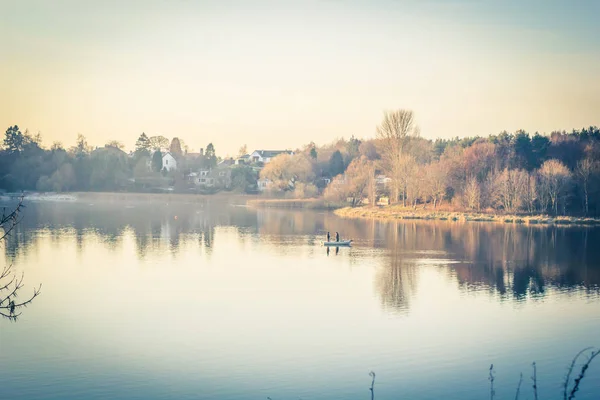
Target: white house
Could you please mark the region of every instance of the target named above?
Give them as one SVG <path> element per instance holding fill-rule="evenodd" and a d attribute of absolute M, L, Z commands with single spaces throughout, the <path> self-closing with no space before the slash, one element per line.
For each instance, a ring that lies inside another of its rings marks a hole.
<path fill-rule="evenodd" d="M 162 168 L 166 170 L 167 171 L 176 170 L 177 168 L 177 162 L 176 160 L 171 153 L 168 152 L 162 155 Z"/>
<path fill-rule="evenodd" d="M 262 192 L 268 189 L 272 186 L 272 181 L 268 180 L 270 179 L 262 178 L 264 179 L 259 179 L 257 182 L 258 190 Z"/>
<path fill-rule="evenodd" d="M 289 150 L 278 150 L 274 151 L 270 150 L 255 150 L 250 156 L 250 161 L 255 163 L 260 162 L 266 164 L 271 161 L 271 159 L 281 154 L 288 154 L 293 155 L 294 153 Z"/>

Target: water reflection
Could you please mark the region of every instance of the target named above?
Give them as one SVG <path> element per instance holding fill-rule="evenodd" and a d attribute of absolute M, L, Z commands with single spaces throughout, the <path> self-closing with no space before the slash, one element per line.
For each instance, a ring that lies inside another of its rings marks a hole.
<path fill-rule="evenodd" d="M 33 251 L 37 237 L 43 233 L 57 243 L 66 235 L 75 237 L 78 252 L 84 252 L 87 238 L 94 236 L 111 249 L 120 249 L 125 233 L 131 231 L 134 238 L 137 256 L 142 260 L 152 253 L 168 252 L 176 257 L 185 242 L 193 242 L 209 257 L 217 237 L 215 230 L 219 227 L 231 227 L 240 243 L 274 242 L 273 251 L 285 253 L 288 246 L 306 246 L 310 252 L 320 251 L 345 258 L 358 265 L 364 261 L 362 250 L 373 249 L 383 251 L 384 261 L 377 272 L 375 286 L 384 309 L 405 314 L 409 309 L 419 283 L 421 266 L 427 265 L 439 267 L 455 280 L 463 291 L 487 291 L 495 296 L 520 300 L 543 297 L 550 288 L 564 290 L 580 290 L 598 295 L 600 283 L 600 250 L 592 245 L 600 242 L 600 230 L 591 228 L 560 227 L 553 228 L 485 223 L 469 223 L 414 221 L 386 222 L 339 219 L 330 213 L 288 211 L 272 209 L 261 210 L 207 201 L 202 203 L 164 203 L 30 204 L 24 219 L 4 247 L 9 259 L 19 252 Z M 340 231 L 343 237 L 354 239 L 355 248 L 342 250 L 317 247 L 327 231 Z"/>

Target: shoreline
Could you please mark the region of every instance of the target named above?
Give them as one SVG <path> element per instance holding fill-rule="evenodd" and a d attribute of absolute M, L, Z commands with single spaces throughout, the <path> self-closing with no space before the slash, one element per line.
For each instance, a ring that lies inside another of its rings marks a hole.
<path fill-rule="evenodd" d="M 546 215 L 508 215 L 477 213 L 443 211 L 409 210 L 400 206 L 387 206 L 371 208 L 367 206 L 361 207 L 346 207 L 334 210 L 334 214 L 340 217 L 351 219 L 374 219 L 387 221 L 412 220 L 459 222 L 489 222 L 507 224 L 531 225 L 590 226 L 600 226 L 600 219 L 583 217 L 561 216 L 554 217 Z"/>
<path fill-rule="evenodd" d="M 217 201 L 230 200 L 236 204 L 245 203 L 258 196 L 237 193 L 233 192 L 221 192 L 213 194 L 169 193 L 120 192 L 119 192 L 26 192 L 22 193 L 0 193 L 0 201 L 4 201 L 17 200 L 22 194 L 25 201 L 38 202 L 79 202 L 96 201 L 113 202 L 126 201 L 149 202 L 157 201 L 180 202 L 206 202 L 212 199 Z"/>

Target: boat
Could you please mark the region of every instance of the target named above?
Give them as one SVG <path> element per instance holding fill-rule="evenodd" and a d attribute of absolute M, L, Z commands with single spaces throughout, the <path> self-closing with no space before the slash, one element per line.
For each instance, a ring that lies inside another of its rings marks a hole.
<path fill-rule="evenodd" d="M 321 242 L 323 246 L 332 246 L 336 247 L 341 246 L 351 246 L 351 244 L 352 240 L 346 240 L 342 241 L 329 241 L 327 242 L 323 241 Z"/>

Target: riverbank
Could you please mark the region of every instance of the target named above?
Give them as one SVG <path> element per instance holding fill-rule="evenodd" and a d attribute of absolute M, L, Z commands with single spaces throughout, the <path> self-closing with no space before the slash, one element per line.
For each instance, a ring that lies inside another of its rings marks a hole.
<path fill-rule="evenodd" d="M 518 224 L 539 225 L 600 225 L 600 219 L 563 216 L 554 217 L 546 215 L 536 215 L 532 216 L 524 215 L 507 215 L 476 213 L 442 211 L 428 210 L 417 210 L 400 206 L 395 206 L 373 207 L 363 206 L 365 207 L 346 207 L 335 210 L 334 213 L 339 216 L 345 218 L 379 219 L 382 220 L 433 220 L 463 222 L 488 222 Z"/>
<path fill-rule="evenodd" d="M 63 193 L 45 192 L 26 192 L 22 193 L 8 193 L 0 194 L 0 200 L 5 201 L 16 200 L 22 196 L 24 196 L 25 201 L 44 202 L 42 201 L 53 202 L 157 202 L 181 202 L 194 203 L 211 201 L 224 202 L 228 202 L 234 204 L 244 204 L 251 199 L 256 199 L 258 196 L 242 194 L 231 192 L 221 192 L 213 194 L 162 193 L 115 192 L 67 192 Z"/>

